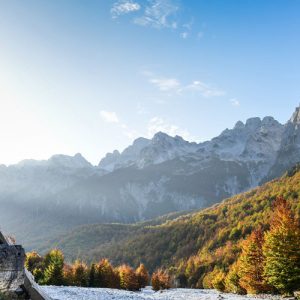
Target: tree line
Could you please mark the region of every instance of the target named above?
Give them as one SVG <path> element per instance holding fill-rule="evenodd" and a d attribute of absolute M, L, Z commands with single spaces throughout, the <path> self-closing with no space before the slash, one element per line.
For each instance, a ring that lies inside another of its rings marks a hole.
<path fill-rule="evenodd" d="M 68 286 L 91 287 L 122 289 L 126 290 L 137 291 L 145 287 L 151 282 L 152 286 L 154 290 L 167 289 L 171 287 L 171 278 L 166 270 L 159 269 L 153 273 L 151 279 L 144 264 L 141 263 L 135 270 L 128 265 L 124 264 L 115 268 L 108 259 L 102 259 L 97 263 L 93 263 L 89 266 L 85 263 L 77 259 L 73 264 L 65 264 L 63 252 L 58 249 L 53 249 L 44 256 L 40 256 L 36 251 L 31 252 L 26 255 L 25 267 L 34 275 L 36 282 L 42 285 L 54 285 L 59 286 L 63 285 Z"/>
<path fill-rule="evenodd" d="M 38 283 L 49 285 L 70 285 L 92 287 L 98 287 L 119 288 L 129 290 L 138 290 L 151 283 L 154 290 L 169 288 L 173 285 L 180 287 L 190 287 L 213 288 L 222 291 L 243 294 L 274 293 L 289 294 L 300 289 L 300 228 L 299 219 L 293 211 L 289 202 L 282 197 L 278 197 L 274 202 L 272 211 L 268 217 L 268 223 L 259 224 L 248 235 L 244 240 L 237 240 L 235 245 L 228 239 L 225 245 L 216 250 L 210 256 L 208 248 L 212 245 L 207 245 L 203 248 L 205 259 L 203 264 L 203 254 L 200 252 L 176 268 L 171 267 L 167 270 L 160 269 L 153 272 L 151 279 L 147 270 L 142 263 L 136 270 L 127 265 L 122 265 L 114 268 L 107 259 L 102 259 L 99 263 L 88 266 L 83 262 L 77 260 L 72 264 L 65 264 L 62 251 L 56 249 L 52 250 L 42 258 L 36 252 L 32 252 L 27 255 L 26 264 L 27 269 L 32 272 Z M 193 284 L 194 278 L 199 281 Z M 233 231 L 232 236 L 238 234 Z M 222 210 L 225 215 L 227 211 Z M 248 208 L 243 204 L 244 209 Z"/>

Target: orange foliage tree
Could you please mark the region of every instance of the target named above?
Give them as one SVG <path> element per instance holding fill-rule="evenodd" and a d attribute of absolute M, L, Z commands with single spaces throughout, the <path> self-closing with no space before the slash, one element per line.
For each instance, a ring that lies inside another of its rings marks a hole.
<path fill-rule="evenodd" d="M 165 270 L 159 269 L 153 273 L 151 280 L 153 290 L 158 291 L 158 290 L 169 289 L 171 286 L 171 278 L 167 271 Z"/>
<path fill-rule="evenodd" d="M 254 294 L 270 291 L 270 287 L 266 283 L 263 276 L 264 266 L 264 258 L 262 249 L 264 241 L 264 234 L 262 229 L 258 228 L 251 233 L 249 237 L 245 240 L 242 246 L 242 252 L 238 260 L 239 264 L 239 275 L 240 279 L 239 282 L 241 287 L 245 289 L 247 293 Z"/>
<path fill-rule="evenodd" d="M 148 284 L 149 280 L 149 275 L 146 268 L 144 264 L 140 264 L 138 268 L 136 269 L 136 273 L 138 281 L 140 287 L 143 288 Z"/>

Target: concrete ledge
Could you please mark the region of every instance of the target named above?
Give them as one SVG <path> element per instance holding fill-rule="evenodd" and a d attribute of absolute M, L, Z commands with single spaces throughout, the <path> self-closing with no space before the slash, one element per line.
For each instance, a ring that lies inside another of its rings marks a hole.
<path fill-rule="evenodd" d="M 25 271 L 25 280 L 24 285 L 27 292 L 31 300 L 52 300 L 49 296 L 48 297 L 35 281 L 33 276 L 26 268 Z"/>

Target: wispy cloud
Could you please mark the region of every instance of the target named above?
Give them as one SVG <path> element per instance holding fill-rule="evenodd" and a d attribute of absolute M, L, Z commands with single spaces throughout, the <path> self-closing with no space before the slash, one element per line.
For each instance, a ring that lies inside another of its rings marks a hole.
<path fill-rule="evenodd" d="M 170 91 L 179 89 L 181 85 L 179 81 L 177 79 L 173 78 L 152 78 L 148 81 L 153 84 L 159 88 L 159 90 L 164 91 Z"/>
<path fill-rule="evenodd" d="M 194 136 L 193 138 L 187 129 L 182 129 L 178 126 L 173 124 L 162 118 L 157 116 L 150 119 L 147 127 L 148 135 L 149 138 L 153 137 L 154 134 L 161 131 L 162 132 L 166 133 L 171 136 L 175 136 L 178 135 L 182 137 L 186 140 L 194 140 Z"/>
<path fill-rule="evenodd" d="M 229 100 L 232 106 L 236 106 L 234 107 L 240 106 L 240 103 L 238 99 L 237 98 L 233 98 Z"/>
<path fill-rule="evenodd" d="M 176 14 L 179 10 L 179 6 L 175 2 L 174 0 L 148 0 L 148 5 L 146 5 L 143 15 L 134 19 L 134 23 L 143 26 L 148 26 L 156 28 L 171 28 L 176 29 L 178 25 L 177 22 Z"/>
<path fill-rule="evenodd" d="M 162 77 L 156 76 L 151 72 L 143 72 L 144 76 L 149 77 L 149 82 L 158 88 L 161 92 L 175 93 L 179 95 L 184 94 L 190 92 L 197 93 L 205 97 L 217 97 L 222 96 L 226 94 L 226 92 L 211 85 L 199 80 L 195 80 L 190 83 L 185 84 L 181 82 L 177 79 L 173 77 L 167 78 L 169 77 Z"/>
<path fill-rule="evenodd" d="M 123 135 L 124 135 L 130 139 L 132 139 L 136 138 L 141 135 L 135 130 L 129 127 L 126 123 L 122 122 L 118 116 L 116 112 L 111 111 L 101 110 L 100 112 L 100 116 L 104 122 L 110 123 L 118 128 L 119 128 Z"/>
<path fill-rule="evenodd" d="M 163 28 L 167 28 L 176 29 L 178 26 L 178 13 L 180 9 L 178 4 L 179 0 L 146 0 L 142 5 L 140 0 L 136 1 L 132 0 L 117 0 L 113 5 L 111 9 L 111 15 L 113 19 L 115 19 L 123 15 L 134 12 L 139 12 L 139 15 L 133 18 L 132 20 L 134 24 L 142 26 L 146 26 L 159 29 Z"/>
<path fill-rule="evenodd" d="M 207 84 L 201 81 L 197 80 L 196 80 L 192 82 L 192 83 L 185 86 L 184 86 L 180 92 L 185 91 L 189 91 L 187 90 L 199 92 L 202 96 L 207 97 L 216 97 L 225 95 L 225 91 L 218 89 Z"/>
<path fill-rule="evenodd" d="M 103 120 L 108 123 L 119 123 L 119 119 L 116 113 L 111 111 L 101 110 L 100 112 L 100 116 L 102 119 Z"/>
<path fill-rule="evenodd" d="M 120 16 L 126 14 L 140 10 L 141 7 L 140 4 L 131 0 L 120 0 L 116 2 L 112 5 L 111 12 L 112 18 L 116 18 Z"/>
<path fill-rule="evenodd" d="M 180 35 L 181 38 L 186 39 L 188 38 L 189 34 L 188 32 L 182 32 Z"/>

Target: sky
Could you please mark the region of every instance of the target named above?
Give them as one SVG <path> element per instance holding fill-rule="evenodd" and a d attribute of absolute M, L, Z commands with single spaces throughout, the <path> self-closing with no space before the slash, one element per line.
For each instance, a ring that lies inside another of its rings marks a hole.
<path fill-rule="evenodd" d="M 96 165 L 105 154 L 116 149 L 122 150 L 140 136 L 151 138 L 158 131 L 163 131 L 173 136 L 179 135 L 190 141 L 204 141 L 215 137 L 226 128 L 232 128 L 237 121 L 253 117 L 272 116 L 285 124 L 300 101 L 300 0 L 88 0 L 0 0 L 0 163 L 12 164 L 24 159 L 48 159 L 51 155 L 60 153 L 70 155 L 80 152 L 84 157 Z"/>

